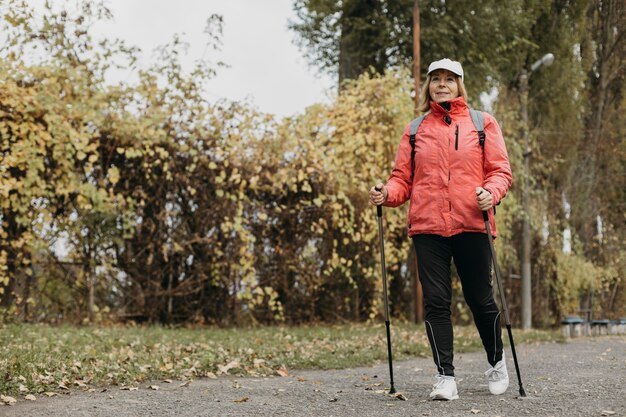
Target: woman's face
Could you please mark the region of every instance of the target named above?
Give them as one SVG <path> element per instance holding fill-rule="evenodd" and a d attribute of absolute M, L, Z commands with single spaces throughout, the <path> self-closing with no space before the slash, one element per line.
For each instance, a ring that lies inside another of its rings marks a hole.
<path fill-rule="evenodd" d="M 436 70 L 431 73 L 431 80 L 429 84 L 429 93 L 432 100 L 438 103 L 449 101 L 459 96 L 459 92 L 456 75 L 448 70 L 440 69 L 441 70 Z"/>

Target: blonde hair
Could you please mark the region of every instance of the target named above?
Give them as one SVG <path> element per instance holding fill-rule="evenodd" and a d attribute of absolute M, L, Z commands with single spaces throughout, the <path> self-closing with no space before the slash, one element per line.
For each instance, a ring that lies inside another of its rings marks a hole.
<path fill-rule="evenodd" d="M 418 106 L 418 111 L 421 113 L 425 113 L 430 110 L 430 102 L 433 101 L 430 95 L 429 89 L 429 85 L 431 81 L 432 77 L 432 73 L 428 74 L 424 83 L 421 88 L 420 98 Z M 463 97 L 467 103 L 468 100 L 467 92 L 462 79 L 460 76 L 456 76 L 456 78 L 459 95 Z"/>

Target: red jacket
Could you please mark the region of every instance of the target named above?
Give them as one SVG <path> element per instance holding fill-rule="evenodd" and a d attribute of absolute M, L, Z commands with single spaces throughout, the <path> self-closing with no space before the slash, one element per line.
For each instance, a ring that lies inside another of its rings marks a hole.
<path fill-rule="evenodd" d="M 480 186 L 491 192 L 495 205 L 504 197 L 512 183 L 512 174 L 501 130 L 495 119 L 490 114 L 484 113 L 485 125 L 484 130 L 486 138 L 483 149 L 480 145 L 477 132 L 471 119 L 467 105 L 461 96 L 450 101 L 451 107 L 449 112 L 435 102 L 431 102 L 431 111 L 423 121 L 416 134 L 415 149 L 414 178 L 411 183 L 411 147 L 409 141 L 409 124 L 405 129 L 398 149 L 394 169 L 386 185 L 388 194 L 385 206 L 396 207 L 410 199 L 408 222 L 409 235 L 422 234 L 435 234 L 447 237 L 464 232 L 486 232 L 484 221 L 477 203 L 475 189 Z M 490 215 L 491 234 L 496 235 L 495 219 Z M 444 121 L 447 115 L 451 119 L 450 125 Z"/>

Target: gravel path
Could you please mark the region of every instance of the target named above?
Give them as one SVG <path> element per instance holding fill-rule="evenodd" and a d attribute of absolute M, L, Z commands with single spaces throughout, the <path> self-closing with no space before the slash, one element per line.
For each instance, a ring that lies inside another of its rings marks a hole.
<path fill-rule="evenodd" d="M 384 394 L 382 385 L 387 383 L 388 372 L 386 362 L 370 367 L 331 371 L 294 371 L 287 377 L 253 378 L 229 377 L 197 380 L 184 387 L 179 380 L 168 384 L 161 381 L 142 384 L 138 390 L 128 391 L 114 386 L 92 392 L 72 391 L 67 395 L 30 401 L 21 400 L 14 406 L 0 406 L 0 416 L 112 416 L 116 417 L 155 416 L 330 416 L 352 417 L 383 416 L 568 416 L 609 416 L 626 417 L 626 336 L 609 336 L 575 339 L 565 344 L 533 344 L 517 346 L 523 382 L 528 397 L 520 399 L 512 355 L 507 350 L 507 361 L 511 383 L 508 391 L 502 396 L 490 396 L 483 373 L 486 369 L 486 360 L 483 353 L 457 354 L 455 358 L 460 399 L 452 402 L 427 401 L 435 368 L 430 359 L 422 358 L 394 363 L 395 388 L 406 397 L 406 401 Z M 149 389 L 149 385 L 158 385 L 158 390 Z"/>

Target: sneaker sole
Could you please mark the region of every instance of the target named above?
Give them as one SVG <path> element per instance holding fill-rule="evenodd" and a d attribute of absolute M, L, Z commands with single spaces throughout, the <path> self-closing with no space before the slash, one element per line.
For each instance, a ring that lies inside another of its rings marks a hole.
<path fill-rule="evenodd" d="M 437 394 L 433 396 L 430 396 L 431 401 L 432 400 L 447 401 L 459 399 L 459 397 L 460 396 L 456 395 L 450 398 L 439 394 Z"/>

